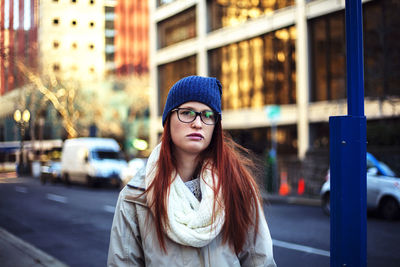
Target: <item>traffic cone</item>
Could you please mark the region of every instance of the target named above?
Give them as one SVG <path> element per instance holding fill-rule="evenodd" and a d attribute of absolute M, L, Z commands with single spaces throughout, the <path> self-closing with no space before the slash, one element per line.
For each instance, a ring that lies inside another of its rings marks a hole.
<path fill-rule="evenodd" d="M 286 171 L 282 171 L 280 177 L 280 182 L 279 195 L 284 196 L 289 194 L 290 190 L 289 186 L 287 182 L 287 173 Z"/>
<path fill-rule="evenodd" d="M 305 190 L 305 183 L 304 178 L 300 178 L 298 182 L 298 195 L 303 195 Z"/>

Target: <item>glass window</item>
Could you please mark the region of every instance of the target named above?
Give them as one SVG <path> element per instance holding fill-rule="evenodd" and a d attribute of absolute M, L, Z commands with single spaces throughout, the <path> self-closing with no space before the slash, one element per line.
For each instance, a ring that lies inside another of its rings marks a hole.
<path fill-rule="evenodd" d="M 364 21 L 363 25 L 364 33 L 364 68 L 365 96 L 372 97 L 400 96 L 400 54 L 399 50 L 400 26 L 400 15 L 399 17 L 400 7 L 398 1 L 374 1 L 365 5 L 363 9 L 364 12 L 363 17 Z"/>
<path fill-rule="evenodd" d="M 271 136 L 271 127 L 264 127 L 260 128 L 233 130 L 226 130 L 231 135 L 233 139 L 241 145 L 249 149 L 256 154 L 261 155 L 271 148 L 272 139 Z M 283 126 L 277 127 L 277 132 L 276 136 L 277 140 L 277 149 L 279 154 L 295 154 L 297 151 L 297 129 L 295 125 L 288 126 Z"/>
<path fill-rule="evenodd" d="M 165 102 L 170 88 L 180 79 L 184 77 L 196 74 L 196 56 L 191 56 L 186 58 L 173 62 L 162 65 L 158 67 L 158 73 L 159 81 L 158 85 L 159 91 L 159 115 L 161 115 L 164 108 Z"/>
<path fill-rule="evenodd" d="M 266 14 L 270 14 L 276 10 L 294 5 L 295 0 L 240 0 L 242 1 L 234 0 L 208 0 L 208 7 L 210 11 L 211 15 L 210 20 L 210 24 L 211 30 L 215 30 L 224 27 L 236 25 L 240 24 L 250 19 L 256 18 Z"/>
<path fill-rule="evenodd" d="M 209 65 L 210 75 L 219 78 L 224 88 L 222 103 L 224 109 L 256 108 L 271 104 L 292 104 L 296 103 L 296 79 L 295 44 L 296 32 L 295 27 L 288 27 L 262 36 L 232 44 L 213 50 L 209 51 Z"/>
<path fill-rule="evenodd" d="M 162 48 L 182 41 L 196 37 L 196 17 L 195 8 L 190 8 L 190 9 L 158 23 L 158 38 L 159 36 L 158 48 Z"/>
<path fill-rule="evenodd" d="M 400 17 L 398 14 L 400 7 L 397 1 L 373 1 L 363 5 L 364 74 L 364 79 L 365 97 L 379 98 L 400 95 L 400 54 L 397 41 L 400 37 Z M 310 30 L 312 53 L 312 80 L 311 101 L 320 101 L 340 99 L 346 98 L 346 88 L 345 25 L 344 10 L 337 13 L 315 19 L 310 21 Z"/>
<path fill-rule="evenodd" d="M 346 98 L 346 79 L 345 34 L 344 13 L 343 11 L 315 19 L 310 22 L 311 33 L 312 61 L 312 84 L 311 101 L 319 101 L 341 99 Z"/>
<path fill-rule="evenodd" d="M 167 4 L 168 4 L 175 1 L 176 0 L 157 0 L 157 6 L 161 6 Z"/>

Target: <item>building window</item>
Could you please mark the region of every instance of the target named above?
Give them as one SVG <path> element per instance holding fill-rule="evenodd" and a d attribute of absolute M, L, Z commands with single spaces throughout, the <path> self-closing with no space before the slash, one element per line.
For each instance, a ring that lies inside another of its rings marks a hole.
<path fill-rule="evenodd" d="M 77 49 L 77 43 L 75 42 L 73 42 L 71 46 L 72 46 L 73 49 Z"/>
<path fill-rule="evenodd" d="M 163 114 L 162 113 L 169 90 L 175 82 L 184 77 L 196 74 L 196 56 L 192 56 L 173 62 L 162 65 L 158 67 L 159 85 L 158 83 L 159 93 L 159 100 L 158 98 L 159 106 L 159 115 Z"/>
<path fill-rule="evenodd" d="M 158 23 L 158 32 L 159 40 L 158 47 L 162 48 L 182 41 L 196 37 L 196 15 L 195 8 L 190 8 L 190 9 Z"/>
<path fill-rule="evenodd" d="M 253 19 L 264 15 L 273 13 L 276 10 L 295 5 L 295 0 L 283 0 L 261 1 L 245 0 L 241 1 L 225 0 L 207 0 L 208 4 L 211 15 L 210 18 L 211 30 L 215 30 L 224 27 L 238 25 L 250 19 Z"/>
<path fill-rule="evenodd" d="M 76 20 L 72 20 L 71 23 L 72 26 L 76 26 L 77 25 L 77 21 Z"/>
<path fill-rule="evenodd" d="M 59 46 L 59 42 L 58 41 L 54 41 L 53 44 L 53 48 L 57 49 Z"/>
<path fill-rule="evenodd" d="M 160 6 L 171 3 L 172 2 L 177 1 L 175 0 L 157 0 L 157 6 Z"/>
<path fill-rule="evenodd" d="M 59 18 L 54 18 L 53 21 L 53 25 L 58 25 L 59 23 Z"/>
<path fill-rule="evenodd" d="M 60 71 L 60 67 L 59 63 L 54 63 L 52 67 L 53 67 L 53 71 L 56 72 Z"/>
<path fill-rule="evenodd" d="M 271 132 L 271 128 L 267 127 L 262 128 L 226 130 L 232 137 L 235 141 L 253 152 L 258 155 L 266 155 L 267 149 L 271 147 L 272 139 Z M 277 151 L 279 155 L 286 154 L 295 154 L 297 151 L 297 130 L 296 125 L 290 125 L 288 126 L 281 126 L 277 127 L 277 131 L 276 135 L 277 139 Z"/>
<path fill-rule="evenodd" d="M 365 97 L 382 98 L 396 96 L 400 96 L 400 57 L 399 48 L 400 28 L 400 6 L 398 1 L 373 1 L 363 6 L 364 54 L 364 75 Z"/>
<path fill-rule="evenodd" d="M 89 71 L 91 74 L 95 73 L 95 68 L 94 67 L 90 67 L 89 70 Z"/>
<path fill-rule="evenodd" d="M 92 20 L 89 24 L 90 27 L 93 28 L 95 24 Z"/>
<path fill-rule="evenodd" d="M 345 48 L 345 35 L 344 12 L 339 12 L 315 19 L 310 22 L 311 34 L 312 58 L 312 82 L 311 101 L 317 101 L 334 100 L 346 98 L 346 71 Z"/>
<path fill-rule="evenodd" d="M 293 25 L 292 27 L 281 29 L 262 36 L 232 44 L 213 50 L 209 51 L 209 65 L 210 75 L 218 77 L 223 85 L 224 89 L 224 93 L 222 96 L 222 104 L 224 109 L 258 108 L 268 105 L 276 104 L 280 105 L 285 104 L 292 104 L 296 103 L 296 72 L 295 49 L 296 30 Z"/>

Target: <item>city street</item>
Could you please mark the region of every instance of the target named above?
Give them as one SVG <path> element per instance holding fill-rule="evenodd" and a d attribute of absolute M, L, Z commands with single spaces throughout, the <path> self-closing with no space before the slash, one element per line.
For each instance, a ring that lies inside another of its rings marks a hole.
<path fill-rule="evenodd" d="M 114 209 L 118 195 L 118 189 L 105 187 L 95 188 L 89 188 L 85 186 L 73 185 L 67 187 L 62 184 L 49 184 L 41 185 L 38 179 L 30 178 L 0 178 L 0 226 L 12 233 L 65 263 L 71 266 L 105 266 L 106 262 L 110 230 Z M 319 207 L 292 205 L 281 203 L 273 203 L 265 206 L 265 212 L 274 243 L 275 259 L 279 267 L 300 266 L 329 266 L 329 217 L 325 216 Z M 400 240 L 399 221 L 385 221 L 374 216 L 368 216 L 368 266 L 398 266 L 400 262 L 400 257 L 397 252 L 398 244 Z"/>

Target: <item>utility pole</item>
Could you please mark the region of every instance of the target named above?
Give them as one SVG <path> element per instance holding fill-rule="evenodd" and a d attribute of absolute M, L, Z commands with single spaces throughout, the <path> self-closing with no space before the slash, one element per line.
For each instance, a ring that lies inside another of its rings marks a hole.
<path fill-rule="evenodd" d="M 331 202 L 331 216 L 330 220 L 331 226 L 331 267 L 351 267 L 357 267 L 366 266 L 366 192 L 366 118 L 364 114 L 364 96 L 362 18 L 362 0 L 346 0 L 345 6 L 346 20 L 346 48 L 347 74 L 348 116 L 330 117 L 330 138 Z"/>

